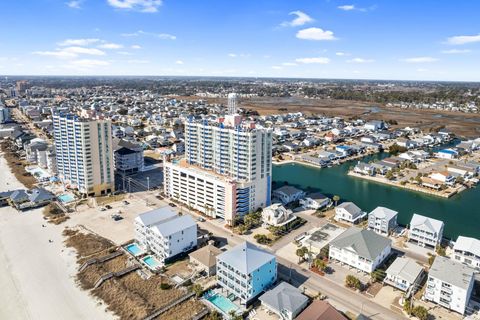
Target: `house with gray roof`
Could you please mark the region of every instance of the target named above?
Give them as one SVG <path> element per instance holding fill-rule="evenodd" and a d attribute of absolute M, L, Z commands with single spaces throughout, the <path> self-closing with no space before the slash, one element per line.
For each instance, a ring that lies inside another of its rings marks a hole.
<path fill-rule="evenodd" d="M 423 296 L 425 300 L 436 303 L 443 307 L 457 312 L 463 315 L 469 303 L 475 281 L 474 278 L 475 270 L 459 262 L 441 256 L 437 256 L 434 261 L 429 271 L 426 290 Z"/>
<path fill-rule="evenodd" d="M 370 273 L 376 269 L 390 255 L 391 249 L 391 240 L 376 233 L 370 230 L 366 230 L 355 227 L 351 227 L 331 241 L 329 245 L 329 259 L 343 263 L 363 272 Z"/>
<path fill-rule="evenodd" d="M 465 264 L 480 271 L 480 240 L 475 238 L 469 237 L 459 236 L 456 241 L 453 248 L 454 252 L 451 258 L 457 261 Z"/>
<path fill-rule="evenodd" d="M 444 223 L 442 221 L 417 214 L 414 214 L 411 220 L 408 235 L 408 240 L 416 243 L 421 246 L 434 248 L 441 243 L 443 235 Z"/>
<path fill-rule="evenodd" d="M 362 211 L 361 209 L 352 202 L 345 202 L 338 205 L 335 209 L 335 215 L 334 217 L 335 221 L 342 221 L 347 222 L 352 224 L 356 224 L 360 222 L 366 217 L 367 213 Z"/>
<path fill-rule="evenodd" d="M 279 201 L 283 204 L 285 205 L 292 202 L 299 200 L 305 196 L 305 192 L 299 189 L 292 186 L 286 185 L 274 190 L 272 194 L 274 199 Z"/>
<path fill-rule="evenodd" d="M 275 282 L 277 278 L 277 265 L 275 256 L 267 252 L 248 242 L 244 242 L 217 256 L 217 275 L 218 283 L 227 294 L 232 296 L 239 300 L 240 304 L 246 305 L 263 292 L 272 286 Z"/>
<path fill-rule="evenodd" d="M 398 212 L 385 207 L 379 206 L 372 211 L 368 215 L 368 229 L 372 230 L 379 234 L 388 236 L 390 232 L 398 226 L 397 222 L 397 218 Z"/>
<path fill-rule="evenodd" d="M 16 190 L 11 193 L 10 198 L 10 204 L 14 207 L 19 210 L 23 210 L 28 209 L 39 207 L 47 204 L 54 200 L 55 196 L 48 191 L 42 188 L 36 188 L 31 190 Z"/>
<path fill-rule="evenodd" d="M 424 277 L 424 270 L 422 266 L 412 259 L 405 257 L 397 257 L 393 262 L 386 271 L 386 276 L 384 280 L 384 283 L 388 284 L 402 291 L 407 292 L 411 289 L 416 289 Z"/>
<path fill-rule="evenodd" d="M 281 282 L 277 286 L 261 295 L 259 299 L 264 307 L 276 314 L 283 320 L 293 320 L 307 305 L 309 300 L 308 297 L 301 293 L 299 289 L 286 282 Z"/>
<path fill-rule="evenodd" d="M 326 207 L 332 203 L 331 199 L 319 192 L 314 192 L 316 193 L 311 193 L 309 194 L 304 198 L 299 201 L 300 204 L 303 208 L 317 210 Z"/>

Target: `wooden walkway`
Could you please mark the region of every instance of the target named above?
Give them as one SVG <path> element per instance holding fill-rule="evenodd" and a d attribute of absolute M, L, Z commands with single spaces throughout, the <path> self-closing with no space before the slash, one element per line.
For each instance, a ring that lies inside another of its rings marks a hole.
<path fill-rule="evenodd" d="M 95 289 L 99 287 L 107 280 L 114 277 L 119 278 L 133 271 L 135 271 L 141 268 L 141 266 L 139 265 L 134 265 L 117 272 L 110 272 L 106 274 L 101 276 L 97 281 L 94 286 L 94 290 Z"/>
<path fill-rule="evenodd" d="M 80 266 L 79 271 L 80 272 L 81 272 L 87 268 L 88 266 L 99 263 L 103 263 L 110 260 L 115 258 L 121 255 L 123 255 L 123 251 L 119 250 L 118 251 L 100 258 L 93 258 L 86 261 Z"/>
<path fill-rule="evenodd" d="M 191 292 L 176 300 L 169 304 L 155 311 L 143 319 L 144 320 L 152 320 L 156 318 L 170 309 L 179 304 L 189 299 L 195 295 L 195 293 Z"/>

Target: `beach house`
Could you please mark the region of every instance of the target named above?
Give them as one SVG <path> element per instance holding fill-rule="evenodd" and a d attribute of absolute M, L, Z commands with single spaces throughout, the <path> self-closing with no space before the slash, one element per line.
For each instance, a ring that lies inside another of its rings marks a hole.
<path fill-rule="evenodd" d="M 317 192 L 313 193 L 311 193 L 306 196 L 305 197 L 305 198 L 299 200 L 299 204 L 305 209 L 310 209 L 317 210 L 326 207 L 331 204 L 331 199 L 321 193 Z"/>
<path fill-rule="evenodd" d="M 397 227 L 397 218 L 398 212 L 384 207 L 379 206 L 372 211 L 368 215 L 368 229 L 372 230 L 379 234 L 384 235 L 389 235 L 390 232 Z"/>
<path fill-rule="evenodd" d="M 263 250 L 248 242 L 244 242 L 217 256 L 217 275 L 218 283 L 227 294 L 239 299 L 241 304 L 246 305 L 274 284 L 277 278 L 277 264 L 275 256 Z"/>
<path fill-rule="evenodd" d="M 456 261 L 460 262 L 475 269 L 480 270 L 480 240 L 470 237 L 459 236 L 456 241 L 453 247 L 453 254 L 451 258 Z"/>
<path fill-rule="evenodd" d="M 286 209 L 281 203 L 275 203 L 267 207 L 262 210 L 262 219 L 264 224 L 270 226 L 281 226 L 286 224 L 296 219 L 297 218 L 290 209 Z"/>
<path fill-rule="evenodd" d="M 299 289 L 286 282 L 282 282 L 271 290 L 269 290 L 259 297 L 262 305 L 268 310 L 276 314 L 283 320 L 293 320 L 307 305 L 309 300 L 308 297 L 301 293 Z"/>
<path fill-rule="evenodd" d="M 416 243 L 421 246 L 427 246 L 435 248 L 436 246 L 440 244 L 443 236 L 444 225 L 443 221 L 438 220 L 421 215 L 417 214 L 414 214 L 411 219 L 408 234 L 408 240 Z"/>
<path fill-rule="evenodd" d="M 347 222 L 352 224 L 356 224 L 360 222 L 365 217 L 367 213 L 362 211 L 361 209 L 352 202 L 344 202 L 336 207 L 335 210 L 335 215 L 334 217 L 335 221 L 342 221 Z"/>
<path fill-rule="evenodd" d="M 412 259 L 405 257 L 397 257 L 389 267 L 386 271 L 386 276 L 384 280 L 384 283 L 388 284 L 404 292 L 408 292 L 411 288 L 415 290 L 419 286 L 421 281 L 424 277 L 424 270 L 422 266 Z"/>

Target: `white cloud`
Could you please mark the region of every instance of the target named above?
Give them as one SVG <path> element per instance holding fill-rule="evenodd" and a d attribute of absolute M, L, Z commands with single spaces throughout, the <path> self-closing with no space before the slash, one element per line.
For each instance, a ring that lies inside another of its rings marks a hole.
<path fill-rule="evenodd" d="M 449 44 L 456 45 L 461 45 L 465 44 L 472 43 L 480 42 L 480 34 L 476 34 L 478 35 L 469 35 L 457 36 L 449 37 L 446 42 Z"/>
<path fill-rule="evenodd" d="M 272 66 L 271 68 L 275 70 L 279 70 L 284 69 L 280 66 Z"/>
<path fill-rule="evenodd" d="M 326 57 L 311 57 L 309 58 L 299 58 L 295 60 L 296 62 L 306 64 L 326 64 L 330 63 L 330 59 Z"/>
<path fill-rule="evenodd" d="M 441 51 L 441 53 L 446 54 L 458 54 L 469 53 L 472 51 L 469 49 L 451 49 L 449 50 L 445 50 Z"/>
<path fill-rule="evenodd" d="M 133 54 L 127 51 L 117 51 L 119 52 L 115 52 L 120 55 L 129 56 L 133 55 Z"/>
<path fill-rule="evenodd" d="M 356 9 L 354 5 L 344 5 L 336 7 L 341 10 L 348 11 L 354 10 Z"/>
<path fill-rule="evenodd" d="M 409 63 L 429 63 L 438 61 L 438 59 L 436 58 L 426 56 L 422 57 L 415 57 L 403 59 L 400 60 Z"/>
<path fill-rule="evenodd" d="M 81 9 L 81 5 L 83 1 L 84 0 L 73 0 L 68 2 L 67 1 L 66 5 L 71 8 L 74 9 Z"/>
<path fill-rule="evenodd" d="M 55 51 L 36 51 L 32 53 L 36 55 L 46 56 L 50 56 L 58 58 L 73 58 L 77 56 L 76 54 L 59 50 Z"/>
<path fill-rule="evenodd" d="M 130 10 L 148 13 L 153 13 L 158 11 L 158 9 L 162 4 L 162 0 L 107 0 L 108 4 L 113 7 L 117 9 L 126 10 Z"/>
<path fill-rule="evenodd" d="M 424 68 L 423 68 L 419 68 L 415 70 L 418 72 L 425 72 L 429 70 Z"/>
<path fill-rule="evenodd" d="M 347 60 L 347 63 L 356 63 L 360 64 L 365 63 L 371 63 L 375 61 L 372 59 L 356 58 L 352 58 L 354 59 Z"/>
<path fill-rule="evenodd" d="M 175 63 L 179 65 L 183 65 L 185 63 L 181 60 L 177 60 Z"/>
<path fill-rule="evenodd" d="M 139 45 L 133 45 L 132 44 L 131 49 L 133 49 L 137 50 L 143 48 Z"/>
<path fill-rule="evenodd" d="M 90 55 L 102 56 L 105 55 L 105 52 L 101 50 L 94 48 L 87 48 L 75 46 L 71 46 L 73 47 L 69 47 L 63 48 L 59 51 L 61 51 L 74 54 L 77 55 L 81 54 Z"/>
<path fill-rule="evenodd" d="M 175 40 L 177 36 L 166 33 L 158 33 L 148 32 L 141 30 L 136 31 L 131 33 L 122 33 L 121 36 L 126 37 L 137 37 L 143 35 L 158 37 L 158 38 L 166 40 Z"/>
<path fill-rule="evenodd" d="M 300 39 L 309 40 L 321 41 L 324 40 L 334 40 L 336 39 L 332 31 L 322 30 L 324 29 L 313 27 L 309 28 L 303 29 L 297 32 L 296 37 Z"/>
<path fill-rule="evenodd" d="M 289 62 L 286 62 L 282 63 L 282 66 L 297 66 L 297 63 Z"/>
<path fill-rule="evenodd" d="M 102 44 L 98 46 L 99 48 L 108 49 L 119 49 L 123 48 L 123 45 L 114 43 L 105 43 L 103 44 Z"/>
<path fill-rule="evenodd" d="M 315 20 L 305 13 L 301 11 L 294 11 L 289 13 L 289 15 L 295 15 L 296 17 L 291 21 L 286 21 L 281 23 L 281 26 L 287 27 L 288 26 L 293 26 L 291 27 L 300 26 L 314 21 Z"/>
<path fill-rule="evenodd" d="M 234 58 L 238 56 L 234 53 L 229 53 L 228 56 L 232 58 Z"/>
<path fill-rule="evenodd" d="M 350 54 L 343 52 L 336 52 L 335 55 L 338 56 L 346 56 L 350 55 Z"/>
<path fill-rule="evenodd" d="M 240 54 L 234 53 L 230 53 L 229 52 L 228 57 L 233 58 L 247 58 L 251 56 L 249 53 L 238 53 Z"/>
<path fill-rule="evenodd" d="M 89 38 L 85 39 L 67 39 L 62 42 L 61 42 L 57 45 L 62 46 L 86 46 L 100 42 L 100 39 L 92 38 Z"/>

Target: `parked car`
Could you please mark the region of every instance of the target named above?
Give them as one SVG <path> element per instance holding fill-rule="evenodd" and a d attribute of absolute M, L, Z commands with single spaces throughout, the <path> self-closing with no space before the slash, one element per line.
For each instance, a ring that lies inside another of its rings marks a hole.
<path fill-rule="evenodd" d="M 175 207 L 177 206 L 173 203 L 169 203 L 169 206 L 171 207 Z"/>
<path fill-rule="evenodd" d="M 112 206 L 108 205 L 106 205 L 105 208 L 108 209 L 112 209 Z"/>
<path fill-rule="evenodd" d="M 102 211 L 106 211 L 106 208 L 102 207 L 101 206 L 99 210 Z"/>
<path fill-rule="evenodd" d="M 128 205 L 130 203 L 126 200 L 124 200 L 123 203 L 124 205 Z"/>
<path fill-rule="evenodd" d="M 205 219 L 203 217 L 199 217 L 198 216 L 197 221 L 201 222 L 205 222 Z"/>

